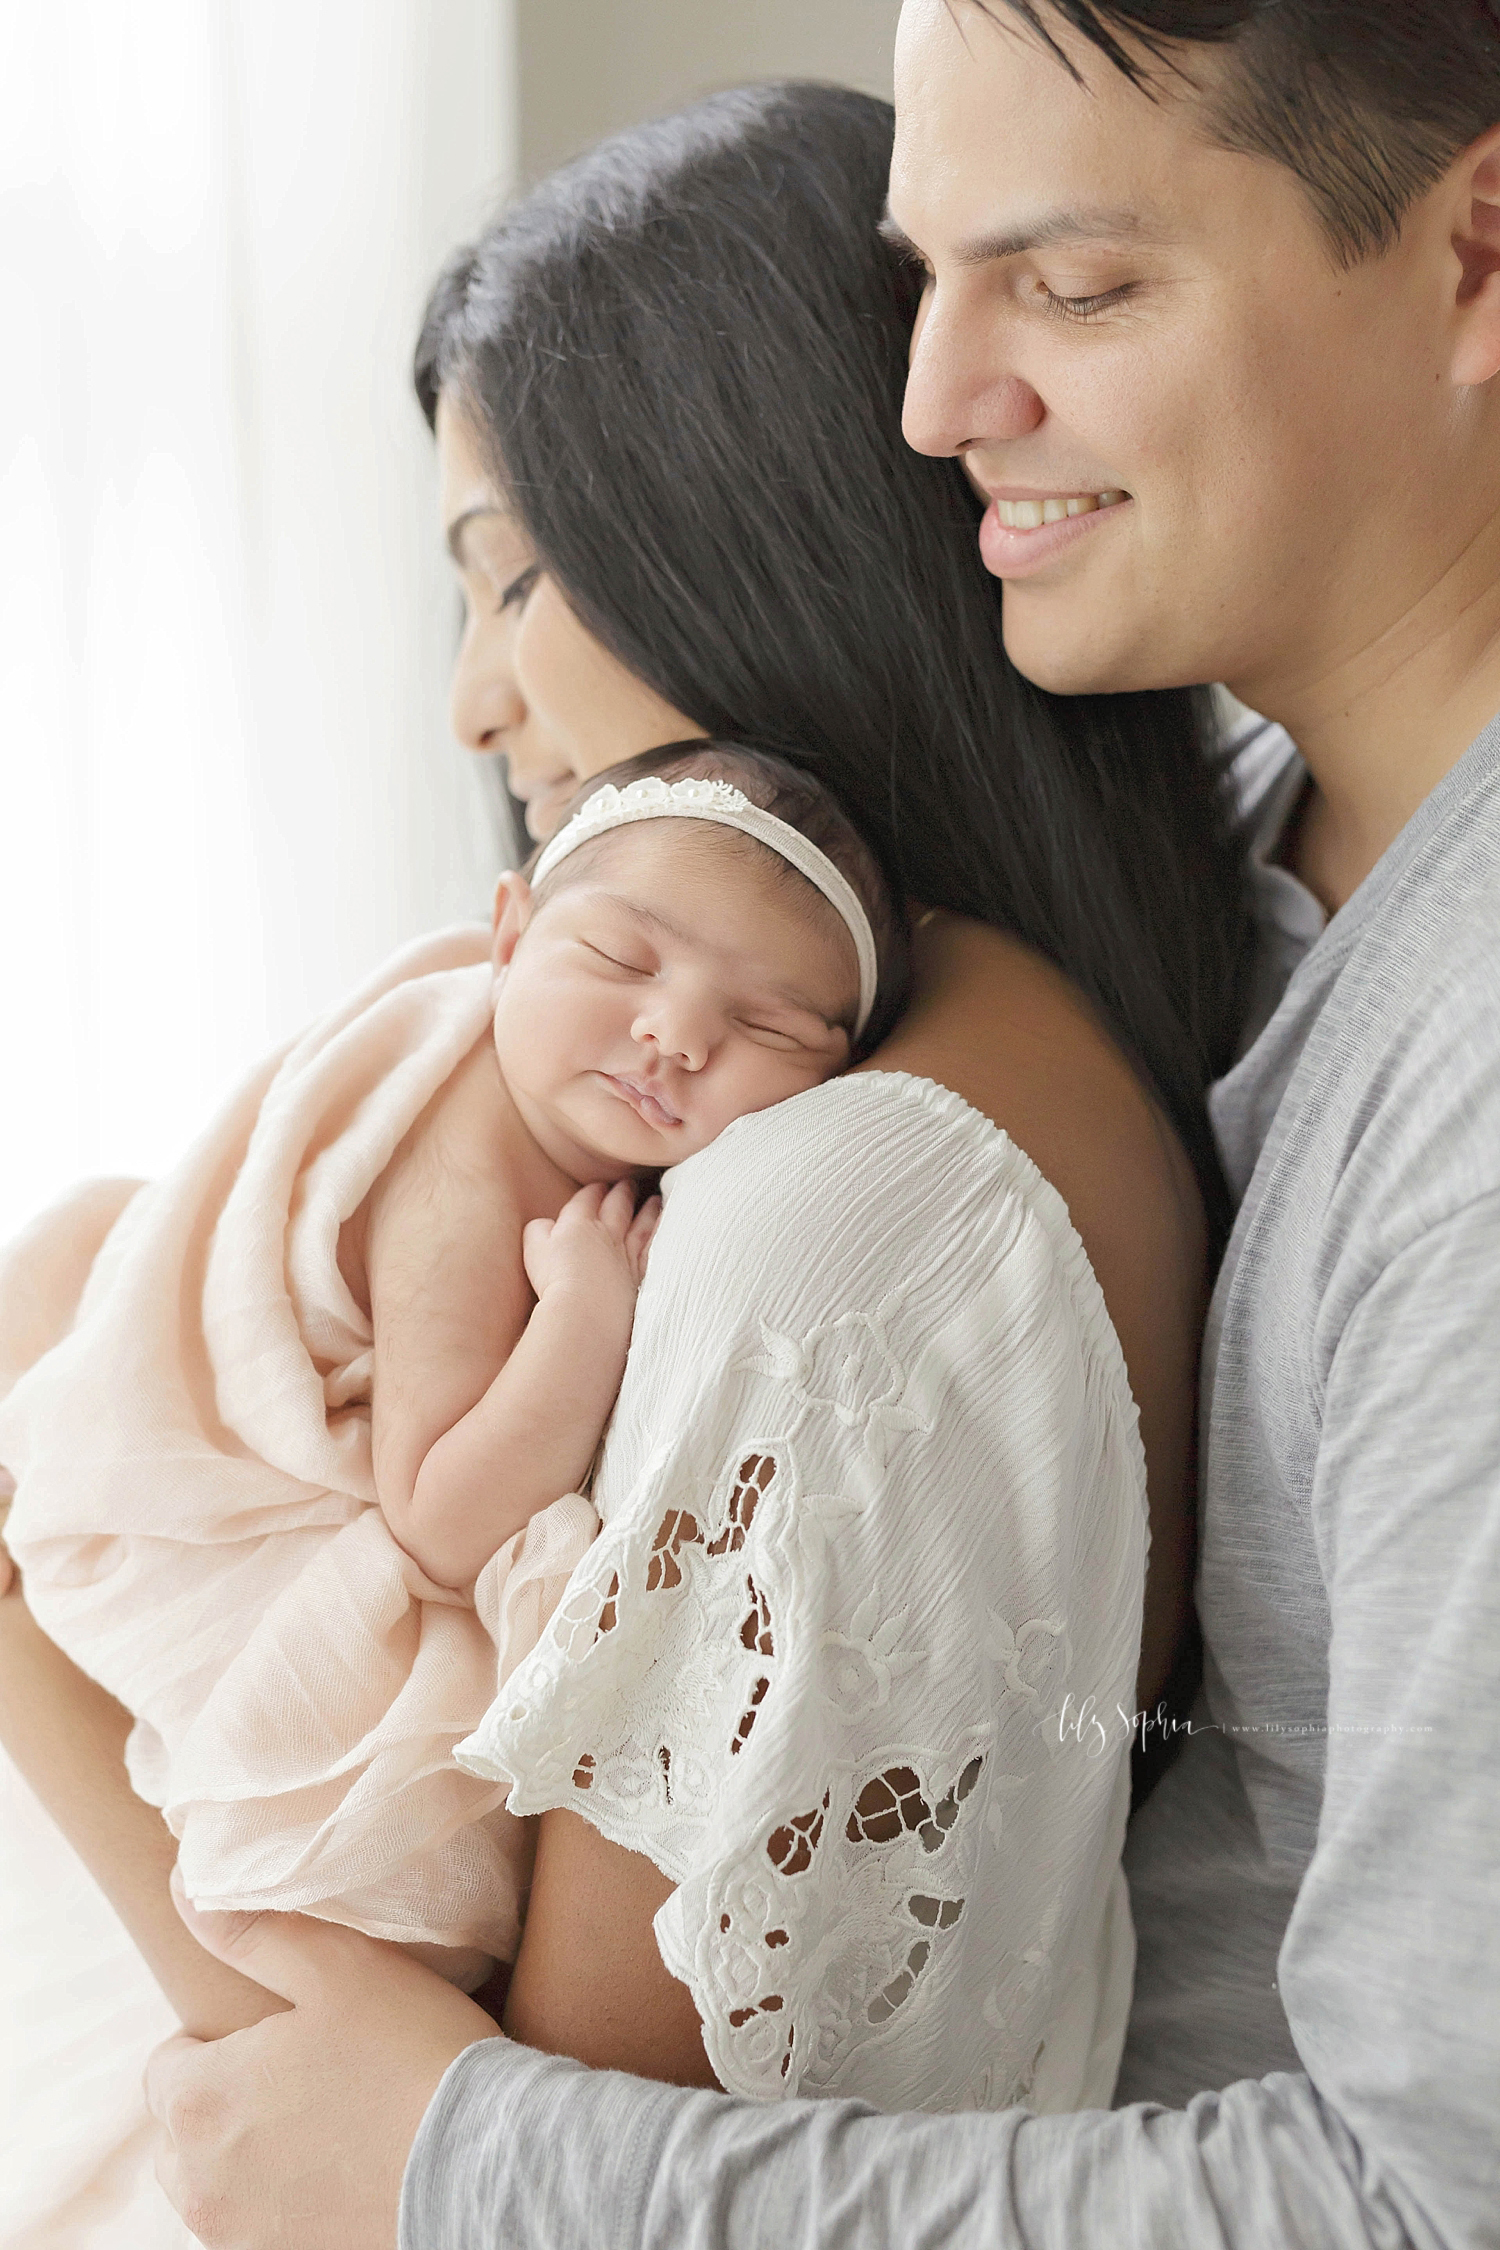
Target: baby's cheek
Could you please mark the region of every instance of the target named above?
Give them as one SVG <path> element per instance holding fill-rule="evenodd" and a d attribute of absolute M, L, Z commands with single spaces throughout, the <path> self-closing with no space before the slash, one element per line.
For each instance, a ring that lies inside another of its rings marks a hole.
<path fill-rule="evenodd" d="M 823 1076 L 831 1075 L 832 1065 L 826 1072 L 810 1057 L 767 1052 L 745 1073 L 738 1089 L 739 1105 L 735 1114 L 747 1114 L 773 1106 L 820 1082 Z"/>
<path fill-rule="evenodd" d="M 495 1046 L 502 1073 L 511 1086 L 537 1092 L 556 1081 L 568 1067 L 571 1050 L 580 1044 L 574 1010 L 541 977 L 518 978 L 501 991 L 495 1017 Z"/>

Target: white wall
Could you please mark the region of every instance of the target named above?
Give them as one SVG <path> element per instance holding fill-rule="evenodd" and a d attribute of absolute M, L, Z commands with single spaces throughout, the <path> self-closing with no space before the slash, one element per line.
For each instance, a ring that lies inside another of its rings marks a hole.
<path fill-rule="evenodd" d="M 680 105 L 704 91 L 748 79 L 795 76 L 831 79 L 890 97 L 894 34 L 900 0 L 515 0 L 518 32 L 519 154 L 522 177 L 530 181 L 612 129 Z"/>
<path fill-rule="evenodd" d="M 742 78 L 810 74 L 888 92 L 898 0 L 131 0 L 0 3 L 0 259 L 19 326 L 0 368 L 0 1239 L 80 1174 L 163 1169 L 247 1068 L 413 934 L 485 908 L 500 849 L 491 798 L 447 731 L 446 690 L 458 612 L 437 537 L 431 446 L 409 390 L 410 349 L 426 289 L 444 252 L 482 225 L 514 177 L 531 178 L 608 130 Z"/>
<path fill-rule="evenodd" d="M 419 310 L 439 258 L 490 211 L 513 163 L 510 0 L 86 0 L 27 8 L 0 3 L 0 257 L 11 313 L 0 383 L 0 1238 L 81 1173 L 161 1170 L 245 1069 L 413 934 L 487 908 L 496 847 L 477 773 L 450 739 L 445 700 L 457 609 L 437 526 L 431 446 L 408 376 Z"/>

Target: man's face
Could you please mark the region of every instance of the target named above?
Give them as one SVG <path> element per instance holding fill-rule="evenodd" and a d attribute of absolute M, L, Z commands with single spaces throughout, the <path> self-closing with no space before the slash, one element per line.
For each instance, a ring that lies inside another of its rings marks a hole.
<path fill-rule="evenodd" d="M 968 0 L 908 0 L 899 27 L 891 217 L 931 272 L 914 340 L 904 423 L 919 451 L 958 455 L 991 504 L 980 537 L 985 564 L 1005 581 L 1006 646 L 1024 674 L 1059 693 L 1136 689 L 1222 679 L 1264 709 L 1378 638 L 1430 583 L 1430 544 L 1456 472 L 1453 390 L 1446 378 L 1442 250 L 1418 215 L 1392 253 L 1341 272 L 1297 180 L 1285 167 L 1213 146 L 1199 93 L 1163 76 L 1154 102 L 1053 19 L 1082 85 L 996 0 L 993 17 Z M 1200 46 L 1183 52 L 1204 84 L 1223 60 Z"/>

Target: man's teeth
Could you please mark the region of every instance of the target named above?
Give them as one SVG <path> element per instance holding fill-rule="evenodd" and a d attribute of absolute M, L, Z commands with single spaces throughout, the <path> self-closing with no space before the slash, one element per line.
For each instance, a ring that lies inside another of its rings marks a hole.
<path fill-rule="evenodd" d="M 1044 500 L 995 500 L 996 510 L 1002 525 L 1014 530 L 1034 530 L 1049 524 L 1121 504 L 1128 496 L 1123 490 L 1110 490 L 1094 495 L 1071 495 L 1051 497 Z"/>

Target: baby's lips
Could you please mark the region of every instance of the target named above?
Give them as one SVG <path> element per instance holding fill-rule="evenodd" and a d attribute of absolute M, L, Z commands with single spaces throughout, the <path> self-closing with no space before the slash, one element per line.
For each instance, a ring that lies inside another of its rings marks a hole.
<path fill-rule="evenodd" d="M 679 1127 L 684 1121 L 653 1093 L 649 1085 L 627 1074 L 612 1074 L 614 1084 L 624 1091 L 646 1120 L 663 1129 Z"/>

